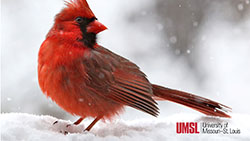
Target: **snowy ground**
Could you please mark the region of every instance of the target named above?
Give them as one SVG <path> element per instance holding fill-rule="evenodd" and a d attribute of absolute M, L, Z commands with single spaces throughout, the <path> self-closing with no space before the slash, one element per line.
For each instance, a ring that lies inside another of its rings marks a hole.
<path fill-rule="evenodd" d="M 84 122 L 78 126 L 71 126 L 66 129 L 66 125 L 72 123 L 69 121 L 60 120 L 58 124 L 52 125 L 57 119 L 53 117 L 49 116 L 42 116 L 20 113 L 9 113 L 7 114 L 1 114 L 0 118 L 1 124 L 1 139 L 4 141 L 23 140 L 28 141 L 41 140 L 52 141 L 56 140 L 61 141 L 75 140 L 73 141 L 82 140 L 89 140 L 87 141 L 96 140 L 130 140 L 128 141 L 142 139 L 145 141 L 150 140 L 155 140 L 159 141 L 164 140 L 229 140 L 250 140 L 250 125 L 248 121 L 250 119 L 250 115 L 234 114 L 232 115 L 232 119 L 223 119 L 219 118 L 209 117 L 202 116 L 198 114 L 188 114 L 182 113 L 155 120 L 144 119 L 124 120 L 119 119 L 112 122 L 104 123 L 100 122 L 95 126 L 91 132 L 83 132 L 84 126 L 89 123 Z M 235 135 L 226 135 L 220 134 L 216 135 L 212 134 L 192 134 L 194 135 L 178 134 L 176 132 L 176 122 L 198 122 L 198 124 L 205 122 L 221 123 L 225 122 L 229 122 L 229 128 L 236 129 L 240 129 L 241 134 Z M 62 131 L 67 131 L 70 133 L 66 135 L 59 132 Z"/>

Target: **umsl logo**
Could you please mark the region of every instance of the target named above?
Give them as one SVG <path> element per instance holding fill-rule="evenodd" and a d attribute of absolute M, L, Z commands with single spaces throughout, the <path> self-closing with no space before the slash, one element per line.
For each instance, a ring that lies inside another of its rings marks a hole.
<path fill-rule="evenodd" d="M 176 125 L 176 133 L 179 134 L 186 134 L 184 133 L 189 134 L 199 134 L 200 132 L 198 130 L 198 126 L 197 122 L 177 122 Z"/>

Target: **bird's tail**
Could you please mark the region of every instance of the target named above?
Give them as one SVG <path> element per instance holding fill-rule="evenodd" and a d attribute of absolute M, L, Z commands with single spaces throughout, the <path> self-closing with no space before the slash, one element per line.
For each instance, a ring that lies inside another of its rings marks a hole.
<path fill-rule="evenodd" d="M 157 85 L 152 85 L 153 87 L 153 92 L 155 96 L 154 99 L 157 100 L 167 100 L 180 104 L 184 105 L 202 113 L 213 116 L 225 117 L 229 118 L 232 116 L 228 115 L 228 112 L 231 112 L 232 109 L 229 107 L 214 101 L 198 96 L 188 93 L 180 91 L 162 87 Z"/>

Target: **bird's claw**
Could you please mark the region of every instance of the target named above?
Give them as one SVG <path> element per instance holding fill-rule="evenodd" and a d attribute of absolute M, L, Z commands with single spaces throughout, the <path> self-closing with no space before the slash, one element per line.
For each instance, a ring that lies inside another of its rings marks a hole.
<path fill-rule="evenodd" d="M 67 128 L 73 125 L 74 124 L 67 124 L 66 126 Z"/>
<path fill-rule="evenodd" d="M 53 125 L 57 124 L 58 122 L 58 120 L 54 122 Z"/>
<path fill-rule="evenodd" d="M 66 131 L 61 131 L 59 132 L 65 135 L 66 135 L 70 132 Z"/>

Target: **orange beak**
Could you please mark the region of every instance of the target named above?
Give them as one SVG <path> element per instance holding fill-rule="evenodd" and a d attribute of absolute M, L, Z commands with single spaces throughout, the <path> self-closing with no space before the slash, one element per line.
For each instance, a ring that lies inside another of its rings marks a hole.
<path fill-rule="evenodd" d="M 103 24 L 96 20 L 92 22 L 88 25 L 87 30 L 88 33 L 93 33 L 98 34 L 98 33 L 103 31 L 107 29 L 107 27 L 103 25 Z"/>

